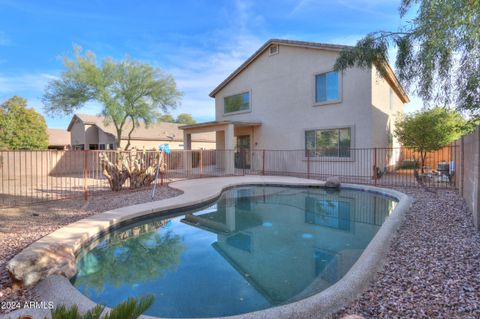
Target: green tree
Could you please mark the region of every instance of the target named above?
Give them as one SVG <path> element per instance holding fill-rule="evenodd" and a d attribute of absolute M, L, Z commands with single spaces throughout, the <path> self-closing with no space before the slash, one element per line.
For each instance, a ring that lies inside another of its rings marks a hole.
<path fill-rule="evenodd" d="M 183 124 L 192 125 L 190 124 L 195 124 L 196 122 L 193 118 L 191 114 L 183 113 L 182 113 L 178 115 L 176 119 L 176 123 Z"/>
<path fill-rule="evenodd" d="M 105 246 L 94 249 L 78 260 L 79 271 L 76 277 L 75 285 L 84 286 L 101 291 L 107 286 L 119 287 L 123 284 L 135 284 L 163 276 L 169 270 L 175 269 L 179 264 L 181 255 L 185 248 L 180 237 L 169 231 L 160 233 L 155 230 L 165 226 L 167 220 L 150 222 L 131 229 L 125 229 L 114 232 L 105 240 Z"/>
<path fill-rule="evenodd" d="M 363 68 L 369 68 L 375 63 L 380 74 L 385 76 L 386 72 L 384 61 L 388 61 L 387 54 L 390 47 L 397 47 L 396 66 L 400 81 L 406 89 L 410 89 L 421 97 L 427 105 L 431 102 L 442 105 L 451 105 L 455 104 L 460 111 L 467 111 L 474 116 L 480 116 L 480 0 L 402 0 L 400 8 L 400 16 L 404 19 L 409 11 L 416 10 L 416 16 L 410 20 L 405 20 L 398 30 L 373 32 L 357 42 L 356 46 L 342 51 L 335 64 L 335 70 L 343 70 L 355 66 Z"/>
<path fill-rule="evenodd" d="M 46 111 L 50 114 L 56 114 L 60 113 L 69 114 L 83 106 L 87 101 L 97 101 L 103 105 L 102 114 L 106 120 L 106 125 L 111 124 L 115 126 L 117 138 L 116 142 L 118 147 L 125 127 L 129 126 L 128 138 L 125 149 L 129 149 L 131 133 L 143 122 L 147 126 L 155 122 L 160 115 L 159 110 L 165 112 L 171 108 L 175 108 L 182 94 L 177 90 L 175 81 L 173 77 L 150 65 L 128 59 L 117 62 L 108 57 L 101 64 L 97 65 L 95 55 L 91 52 L 82 55 L 80 47 L 75 47 L 75 59 L 64 58 L 64 70 L 59 79 L 52 80 L 48 85 L 43 97 Z"/>
<path fill-rule="evenodd" d="M 175 120 L 172 115 L 168 114 L 163 114 L 165 115 L 161 115 L 158 119 L 159 123 L 160 122 L 175 123 Z"/>
<path fill-rule="evenodd" d="M 27 101 L 23 98 L 15 96 L 0 105 L 0 148 L 16 150 L 39 149 L 46 149 L 48 146 L 48 139 L 47 126 L 44 117 L 32 108 L 27 108 Z"/>
<path fill-rule="evenodd" d="M 400 143 L 404 146 L 413 148 L 420 153 L 421 167 L 422 174 L 427 153 L 441 149 L 460 137 L 469 129 L 464 119 L 458 112 L 439 107 L 436 107 L 429 110 L 419 111 L 399 117 L 396 121 L 396 126 L 394 132 Z"/>

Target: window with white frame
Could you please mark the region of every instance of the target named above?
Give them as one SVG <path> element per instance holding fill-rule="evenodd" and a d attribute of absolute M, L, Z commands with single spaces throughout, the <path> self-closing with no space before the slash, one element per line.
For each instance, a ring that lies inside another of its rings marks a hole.
<path fill-rule="evenodd" d="M 245 92 L 240 94 L 224 97 L 224 114 L 232 113 L 251 110 L 250 109 L 250 94 L 249 92 Z"/>
<path fill-rule="evenodd" d="M 313 157 L 350 157 L 351 139 L 351 130 L 348 126 L 347 128 L 322 129 L 314 130 L 309 130 L 305 132 L 305 144 L 306 156 Z"/>
<path fill-rule="evenodd" d="M 315 75 L 315 103 L 322 103 L 332 101 L 337 101 L 340 99 L 339 84 L 339 73 L 335 71 L 323 73 Z"/>

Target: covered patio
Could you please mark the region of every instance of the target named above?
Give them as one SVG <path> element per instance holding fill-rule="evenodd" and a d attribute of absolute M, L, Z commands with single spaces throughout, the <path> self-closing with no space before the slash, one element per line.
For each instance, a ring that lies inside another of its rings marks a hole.
<path fill-rule="evenodd" d="M 261 126 L 261 122 L 220 121 L 214 121 L 178 127 L 183 130 L 184 138 L 184 150 L 192 150 L 192 135 L 197 133 L 216 132 L 216 157 L 215 161 L 217 169 L 224 170 L 226 174 L 234 174 L 236 169 L 250 169 L 252 147 L 254 144 L 255 129 Z M 184 157 L 184 167 L 192 167 L 191 157 Z"/>

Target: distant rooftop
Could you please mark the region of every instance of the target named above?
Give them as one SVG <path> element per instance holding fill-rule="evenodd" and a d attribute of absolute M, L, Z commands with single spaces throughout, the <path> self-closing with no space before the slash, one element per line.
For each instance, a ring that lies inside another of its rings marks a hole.
<path fill-rule="evenodd" d="M 133 140 L 160 140 L 183 141 L 183 132 L 178 128 L 186 124 L 182 124 L 163 122 L 159 122 L 147 127 L 142 123 L 133 131 L 131 138 Z M 104 117 L 100 116 L 84 114 L 75 114 L 72 119 L 68 127 L 69 132 L 76 120 L 79 120 L 86 124 L 94 125 L 106 133 L 116 136 L 116 132 L 113 123 L 107 125 Z M 208 132 L 206 133 L 199 133 L 192 136 L 192 141 L 199 142 L 215 142 L 215 132 Z M 131 128 L 131 124 L 127 123 L 123 129 L 122 134 L 122 139 L 128 139 L 128 133 Z"/>
<path fill-rule="evenodd" d="M 60 129 L 48 128 L 47 133 L 48 133 L 49 141 L 49 146 L 65 146 L 70 145 L 70 134 L 67 130 L 63 129 Z"/>

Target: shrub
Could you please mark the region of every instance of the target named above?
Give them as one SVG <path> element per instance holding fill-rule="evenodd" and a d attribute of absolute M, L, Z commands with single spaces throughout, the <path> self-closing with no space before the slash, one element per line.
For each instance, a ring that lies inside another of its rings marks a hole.
<path fill-rule="evenodd" d="M 103 317 L 105 319 L 136 319 L 151 306 L 154 300 L 153 295 L 149 295 L 138 300 L 134 298 L 130 298 L 118 305 Z M 83 314 L 80 313 L 77 304 L 68 309 L 65 305 L 60 305 L 51 311 L 51 315 L 52 319 L 99 319 L 105 308 L 104 306 L 98 305 L 92 309 Z"/>

